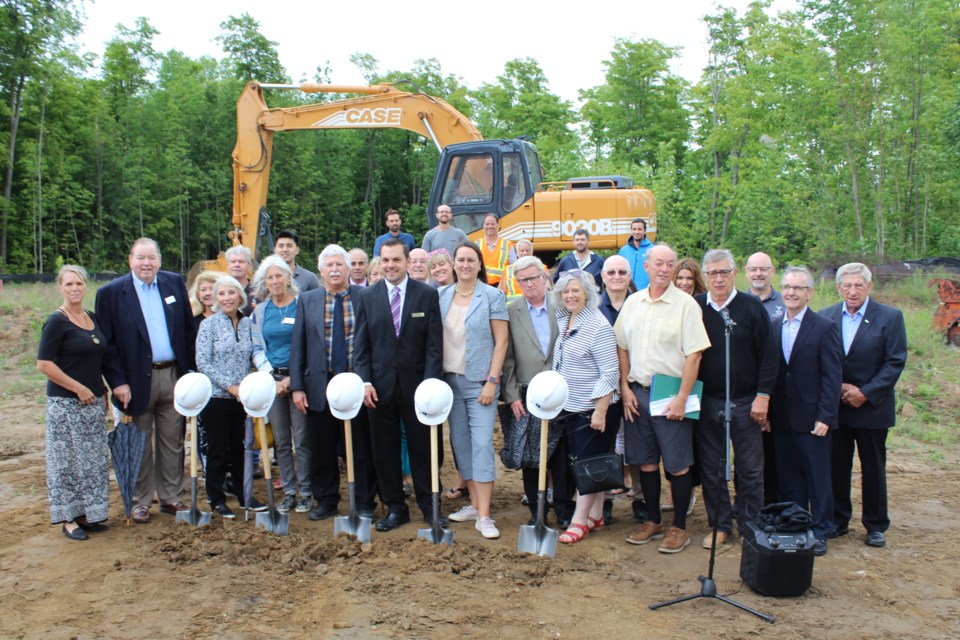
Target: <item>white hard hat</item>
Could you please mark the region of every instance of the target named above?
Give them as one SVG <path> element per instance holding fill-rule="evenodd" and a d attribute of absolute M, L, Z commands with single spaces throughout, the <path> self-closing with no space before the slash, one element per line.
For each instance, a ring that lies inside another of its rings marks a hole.
<path fill-rule="evenodd" d="M 528 411 L 535 416 L 542 419 L 552 419 L 558 415 L 563 408 L 567 400 L 569 391 L 565 380 L 557 371 L 544 371 L 536 375 L 528 385 L 526 401 Z"/>
<path fill-rule="evenodd" d="M 453 404 L 453 393 L 449 385 L 443 381 L 435 378 L 428 378 L 419 384 L 415 392 L 414 400 L 418 419 L 425 425 L 440 425 L 446 420 Z"/>
<path fill-rule="evenodd" d="M 248 374 L 241 383 L 239 389 L 239 398 L 249 416 L 256 418 L 261 418 L 267 415 L 276 397 L 276 382 L 270 373 L 258 371 Z"/>
<path fill-rule="evenodd" d="M 212 391 L 212 384 L 208 377 L 202 373 L 192 372 L 184 375 L 177 381 L 174 391 L 174 403 L 176 411 L 185 417 L 192 417 L 198 415 L 209 401 Z"/>
<path fill-rule="evenodd" d="M 363 402 L 365 393 L 364 384 L 359 375 L 347 372 L 336 375 L 329 381 L 326 392 L 327 401 L 332 415 L 340 420 L 349 420 L 355 418 L 359 412 Z"/>

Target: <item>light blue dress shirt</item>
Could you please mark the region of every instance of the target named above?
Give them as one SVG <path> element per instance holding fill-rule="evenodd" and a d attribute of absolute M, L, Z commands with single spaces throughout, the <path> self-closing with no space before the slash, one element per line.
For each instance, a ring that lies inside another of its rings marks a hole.
<path fill-rule="evenodd" d="M 164 308 L 165 301 L 161 297 L 156 278 L 149 286 L 131 273 L 133 280 L 147 328 L 151 346 L 152 358 L 153 363 L 174 361 L 175 357 L 168 330 Z"/>
<path fill-rule="evenodd" d="M 788 319 L 787 314 L 784 314 L 782 322 L 782 349 L 786 362 L 789 363 L 792 350 L 803 318 L 808 308 L 804 307 L 793 319 Z"/>
<path fill-rule="evenodd" d="M 849 353 L 849 350 L 864 317 L 865 311 L 869 302 L 869 296 L 860 308 L 852 315 L 849 312 L 845 301 L 842 310 L 841 319 L 842 337 L 845 355 Z"/>
<path fill-rule="evenodd" d="M 531 321 L 537 336 L 543 355 L 547 356 L 550 344 L 551 328 L 550 324 L 553 320 L 547 310 L 546 300 L 540 307 L 535 307 L 527 301 L 528 309 Z"/>

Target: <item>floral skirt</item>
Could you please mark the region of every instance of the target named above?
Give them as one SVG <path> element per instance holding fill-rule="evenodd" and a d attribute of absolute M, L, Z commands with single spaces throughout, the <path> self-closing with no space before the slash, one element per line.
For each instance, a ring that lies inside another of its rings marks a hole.
<path fill-rule="evenodd" d="M 46 460 L 48 493 L 52 523 L 67 522 L 84 515 L 89 522 L 98 522 L 108 519 L 109 466 L 104 403 L 101 398 L 89 405 L 85 405 L 75 398 L 47 397 L 46 414 Z"/>

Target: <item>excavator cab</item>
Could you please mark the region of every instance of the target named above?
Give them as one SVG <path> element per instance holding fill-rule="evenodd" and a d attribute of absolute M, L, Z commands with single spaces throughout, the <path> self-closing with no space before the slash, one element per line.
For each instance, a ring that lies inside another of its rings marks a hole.
<path fill-rule="evenodd" d="M 491 212 L 500 218 L 523 206 L 530 207 L 534 192 L 544 176 L 535 147 L 525 140 L 488 140 L 451 144 L 443 149 L 433 183 L 427 212 L 430 226 L 436 226 L 436 208 L 442 204 L 448 205 L 453 215 L 452 225 L 469 234 L 482 228 L 483 218 Z"/>

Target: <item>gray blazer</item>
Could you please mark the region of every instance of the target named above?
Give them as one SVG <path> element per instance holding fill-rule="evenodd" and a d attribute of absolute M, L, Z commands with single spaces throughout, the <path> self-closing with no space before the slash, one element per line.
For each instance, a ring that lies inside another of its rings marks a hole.
<path fill-rule="evenodd" d="M 472 381 L 487 381 L 495 344 L 490 320 L 509 320 L 505 294 L 501 291 L 478 281 L 465 318 L 466 336 L 465 378 Z M 440 301 L 441 318 L 445 319 L 453 302 L 456 285 L 448 285 L 438 290 Z"/>
<path fill-rule="evenodd" d="M 526 299 L 522 297 L 511 302 L 508 306 L 510 325 L 510 339 L 503 369 L 502 398 L 507 404 L 521 399 L 520 385 L 528 384 L 535 375 L 543 371 L 551 370 L 555 343 L 558 337 L 558 326 L 555 309 L 547 300 L 547 311 L 550 329 L 550 337 L 548 353 L 543 353 L 530 317 Z"/>

